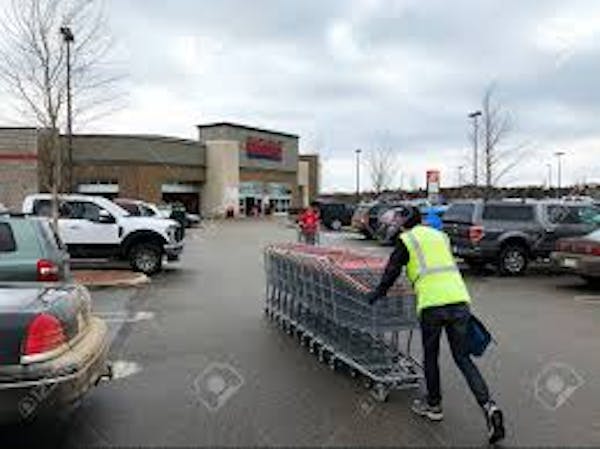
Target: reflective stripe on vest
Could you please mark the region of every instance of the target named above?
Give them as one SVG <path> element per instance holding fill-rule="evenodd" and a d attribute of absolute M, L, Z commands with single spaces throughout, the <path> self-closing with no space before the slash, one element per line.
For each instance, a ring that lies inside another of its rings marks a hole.
<path fill-rule="evenodd" d="M 425 255 L 419 242 L 417 238 L 410 232 L 405 234 L 410 241 L 413 247 L 416 256 L 418 261 L 419 268 L 416 277 L 413 281 L 415 283 L 419 280 L 424 276 L 432 274 L 451 272 L 458 272 L 459 270 L 455 264 L 444 266 L 431 267 L 427 267 Z"/>

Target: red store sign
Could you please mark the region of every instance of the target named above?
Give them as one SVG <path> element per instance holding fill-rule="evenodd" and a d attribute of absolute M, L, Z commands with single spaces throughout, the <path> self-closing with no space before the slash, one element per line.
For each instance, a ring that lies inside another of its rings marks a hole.
<path fill-rule="evenodd" d="M 246 153 L 248 158 L 255 159 L 263 159 L 275 161 L 282 161 L 283 151 L 282 143 L 279 141 L 275 141 L 254 137 L 249 137 L 246 142 Z"/>

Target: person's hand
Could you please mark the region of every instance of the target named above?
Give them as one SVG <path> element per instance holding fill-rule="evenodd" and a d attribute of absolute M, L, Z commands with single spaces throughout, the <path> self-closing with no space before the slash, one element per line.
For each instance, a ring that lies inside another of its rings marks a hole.
<path fill-rule="evenodd" d="M 370 305 L 373 305 L 376 301 L 380 299 L 380 297 L 377 292 L 373 291 L 367 295 L 367 300 Z"/>

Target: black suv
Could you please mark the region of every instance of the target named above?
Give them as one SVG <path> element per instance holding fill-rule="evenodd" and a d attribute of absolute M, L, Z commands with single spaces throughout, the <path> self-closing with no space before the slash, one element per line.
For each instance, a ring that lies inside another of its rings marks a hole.
<path fill-rule="evenodd" d="M 525 271 L 530 260 L 541 258 L 547 258 L 554 249 L 556 242 L 559 238 L 588 234 L 598 226 L 593 217 L 597 217 L 598 211 L 593 205 L 555 201 L 492 201 L 472 200 L 452 204 L 444 216 L 444 231 L 449 235 L 455 255 L 461 257 L 468 265 L 479 266 L 490 262 L 495 263 L 502 275 L 518 275 Z"/>
<path fill-rule="evenodd" d="M 326 228 L 337 231 L 341 229 L 344 226 L 350 226 L 354 210 L 354 206 L 350 204 L 339 202 L 317 202 L 318 206 L 321 222 Z"/>

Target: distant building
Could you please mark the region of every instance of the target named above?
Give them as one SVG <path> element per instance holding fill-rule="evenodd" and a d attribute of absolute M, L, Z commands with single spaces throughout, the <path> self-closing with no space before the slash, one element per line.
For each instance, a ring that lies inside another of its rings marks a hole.
<path fill-rule="evenodd" d="M 206 215 L 224 215 L 229 209 L 241 215 L 267 211 L 284 214 L 291 207 L 301 207 L 314 199 L 318 193 L 319 166 L 318 155 L 298 155 L 298 135 L 223 122 L 198 126 L 199 140 L 192 140 L 150 135 L 96 135 L 82 134 L 73 136 L 72 171 L 69 170 L 66 137 L 60 137 L 63 165 L 63 184 L 75 192 L 113 197 L 126 197 L 143 199 L 152 202 L 182 202 L 190 212 L 201 212 Z M 42 191 L 49 191 L 52 184 L 53 172 L 52 159 L 43 140 L 49 132 L 32 128 L 0 128 L 0 202 L 17 209 L 27 194 Z"/>

